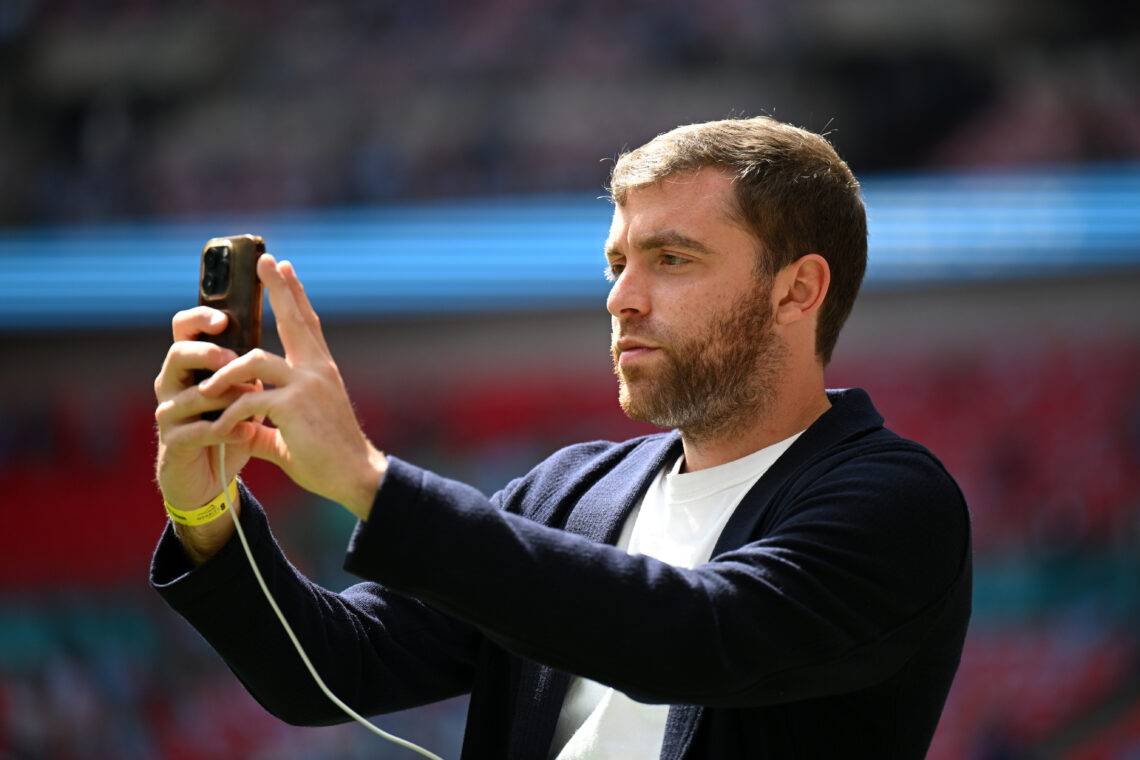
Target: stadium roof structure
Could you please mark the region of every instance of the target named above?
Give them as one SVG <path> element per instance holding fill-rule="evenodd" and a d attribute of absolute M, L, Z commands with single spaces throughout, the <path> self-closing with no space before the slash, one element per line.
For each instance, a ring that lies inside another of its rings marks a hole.
<path fill-rule="evenodd" d="M 322 319 L 362 319 L 600 307 L 607 291 L 601 251 L 612 213 L 608 201 L 587 193 L 580 195 L 512 197 L 396 205 L 373 208 L 222 217 L 194 220 L 0 229 L 0 331 L 165 325 L 172 313 L 195 303 L 199 251 L 209 237 L 250 232 L 263 235 L 272 254 L 294 262 Z M 1140 270 L 1140 164 L 998 172 L 878 175 L 863 179 L 868 212 L 870 261 L 865 289 L 890 289 L 1014 278 L 1085 275 L 1116 270 Z"/>

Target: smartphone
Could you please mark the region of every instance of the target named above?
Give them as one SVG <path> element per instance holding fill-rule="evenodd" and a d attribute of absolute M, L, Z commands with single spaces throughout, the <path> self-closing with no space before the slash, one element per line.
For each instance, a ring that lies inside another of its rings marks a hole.
<path fill-rule="evenodd" d="M 257 260 L 267 251 L 264 240 L 257 235 L 247 234 L 238 236 L 211 238 L 205 245 L 201 255 L 199 279 L 199 303 L 225 312 L 228 317 L 226 329 L 218 335 L 202 334 L 198 338 L 230 349 L 241 355 L 260 345 L 262 313 L 262 286 L 256 271 Z M 213 374 L 206 369 L 195 372 L 195 381 L 200 382 Z M 202 414 L 203 419 L 218 419 L 220 410 Z"/>

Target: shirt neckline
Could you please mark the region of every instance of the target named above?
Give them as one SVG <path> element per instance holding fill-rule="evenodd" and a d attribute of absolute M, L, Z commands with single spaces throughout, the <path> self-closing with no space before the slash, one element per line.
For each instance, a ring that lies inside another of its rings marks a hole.
<path fill-rule="evenodd" d="M 706 498 L 718 492 L 732 488 L 761 477 L 804 431 L 800 432 L 738 459 L 713 467 L 686 473 L 679 472 L 684 459 L 683 452 L 666 471 L 664 486 L 667 501 L 674 503 L 683 503 Z"/>

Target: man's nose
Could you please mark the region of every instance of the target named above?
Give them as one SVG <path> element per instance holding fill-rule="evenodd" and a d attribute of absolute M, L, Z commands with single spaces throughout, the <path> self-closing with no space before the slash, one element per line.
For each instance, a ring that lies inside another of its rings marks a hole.
<path fill-rule="evenodd" d="M 650 302 L 648 284 L 644 273 L 634 266 L 627 264 L 613 284 L 607 299 L 607 309 L 612 316 L 622 318 L 648 315 L 650 308 Z"/>

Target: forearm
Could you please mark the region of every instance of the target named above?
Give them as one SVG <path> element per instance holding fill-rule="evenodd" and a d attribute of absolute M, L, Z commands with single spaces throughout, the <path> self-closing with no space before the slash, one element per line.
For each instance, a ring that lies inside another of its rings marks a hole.
<path fill-rule="evenodd" d="M 793 694 L 806 699 L 833 688 L 856 688 L 879 679 L 900 665 L 923 637 L 958 572 L 956 559 L 926 569 L 926 575 L 909 571 L 864 531 L 842 539 L 850 545 L 826 548 L 835 520 L 804 520 L 820 532 L 790 533 L 751 545 L 695 570 L 678 568 L 549 528 L 494 508 L 476 492 L 394 461 L 368 524 L 359 525 L 347 566 L 355 573 L 393 586 L 484 629 L 489 637 L 520 655 L 612 685 L 644 701 L 733 705 L 760 704 Z M 427 567 L 421 558 L 429 548 L 439 560 Z M 923 589 L 907 588 L 915 577 L 922 577 Z"/>
<path fill-rule="evenodd" d="M 323 680 L 338 697 L 365 714 L 401 709 L 463 693 L 468 684 L 473 632 L 411 600 L 392 600 L 373 586 L 333 593 L 307 580 L 292 567 L 272 538 L 264 513 L 248 493 L 243 491 L 246 508 L 240 519 L 266 583 Z M 152 565 L 151 582 L 166 601 L 201 633 L 266 709 L 289 723 L 316 725 L 342 721 L 347 718 L 319 691 L 258 586 L 236 537 L 199 566 L 191 566 L 171 530 L 160 543 Z M 416 631 L 405 635 L 405 625 Z"/>
<path fill-rule="evenodd" d="M 741 659 L 730 654 L 714 669 L 698 658 L 717 659 L 719 651 L 715 601 L 700 575 L 537 524 L 495 508 L 479 492 L 394 461 L 368 523 L 357 526 L 346 566 L 352 573 L 387 584 L 484 629 L 487 636 L 517 654 L 615 686 L 651 701 L 685 701 L 681 696 L 714 689 L 736 690 L 743 675 L 731 664 Z M 430 551 L 433 562 L 422 559 Z"/>

